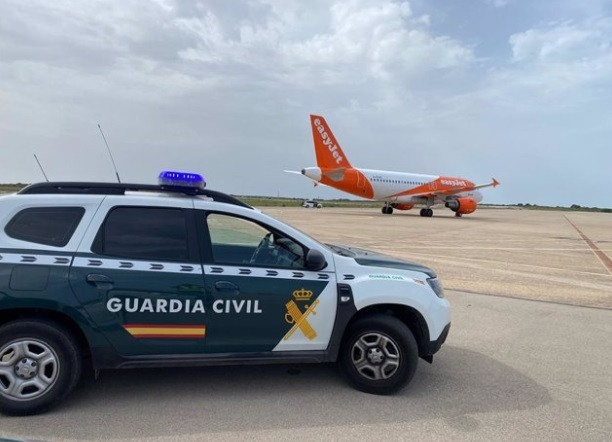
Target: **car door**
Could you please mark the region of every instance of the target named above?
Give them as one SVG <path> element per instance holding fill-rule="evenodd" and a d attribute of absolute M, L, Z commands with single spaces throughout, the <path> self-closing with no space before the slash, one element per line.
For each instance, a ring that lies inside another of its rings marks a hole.
<path fill-rule="evenodd" d="M 126 196 L 108 196 L 103 202 L 86 235 L 70 268 L 70 282 L 75 293 L 93 320 L 120 354 L 129 355 L 202 353 L 205 349 L 206 319 L 204 304 L 205 294 L 192 203 L 187 199 L 177 207 L 175 200 L 149 197 L 145 201 L 126 203 Z"/>
<path fill-rule="evenodd" d="M 327 348 L 334 323 L 336 308 L 336 292 L 335 275 L 331 267 L 318 271 L 310 271 L 303 268 L 307 247 L 283 232 L 260 221 L 230 213 L 198 211 L 197 221 L 203 238 L 204 277 L 207 294 L 207 351 L 218 353 L 230 353 L 323 350 Z"/>

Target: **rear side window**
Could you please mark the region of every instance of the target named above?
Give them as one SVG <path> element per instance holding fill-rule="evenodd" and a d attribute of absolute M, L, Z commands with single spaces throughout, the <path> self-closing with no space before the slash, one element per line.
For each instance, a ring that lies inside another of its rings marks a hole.
<path fill-rule="evenodd" d="M 13 217 L 5 227 L 5 233 L 12 238 L 29 242 L 59 247 L 63 247 L 69 242 L 85 212 L 84 207 L 39 207 L 37 208 L 30 208 L 22 210 Z"/>
<path fill-rule="evenodd" d="M 126 207 L 118 207 L 111 210 L 97 235 L 92 250 L 96 253 L 111 256 L 138 259 L 146 259 L 162 261 L 183 261 L 189 259 L 186 218 L 183 210 L 172 208 Z"/>

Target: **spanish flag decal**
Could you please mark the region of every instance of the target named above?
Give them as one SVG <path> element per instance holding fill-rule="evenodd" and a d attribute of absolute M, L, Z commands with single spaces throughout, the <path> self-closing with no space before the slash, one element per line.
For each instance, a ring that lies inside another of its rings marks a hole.
<path fill-rule="evenodd" d="M 180 339 L 197 339 L 204 338 L 206 329 L 204 325 L 177 325 L 159 324 L 155 325 L 145 324 L 126 324 L 122 327 L 135 338 Z"/>

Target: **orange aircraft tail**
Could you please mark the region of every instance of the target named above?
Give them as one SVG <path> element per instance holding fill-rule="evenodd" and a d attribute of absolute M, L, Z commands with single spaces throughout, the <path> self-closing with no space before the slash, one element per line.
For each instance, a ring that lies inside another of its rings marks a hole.
<path fill-rule="evenodd" d="M 325 120 L 322 116 L 310 115 L 314 143 L 317 163 L 317 166 L 322 169 L 352 168 L 349 162 Z"/>

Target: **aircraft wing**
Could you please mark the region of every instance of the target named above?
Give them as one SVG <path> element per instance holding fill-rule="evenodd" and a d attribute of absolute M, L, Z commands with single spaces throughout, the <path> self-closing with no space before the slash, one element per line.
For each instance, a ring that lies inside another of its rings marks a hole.
<path fill-rule="evenodd" d="M 419 192 L 411 193 L 407 193 L 404 195 L 409 195 L 413 197 L 434 197 L 451 196 L 459 193 L 466 192 L 483 188 L 490 187 L 495 187 L 500 184 L 494 177 L 491 183 L 483 184 L 468 188 L 464 187 L 460 188 L 441 190 L 430 190 Z"/>
<path fill-rule="evenodd" d="M 472 189 L 470 190 L 474 190 L 482 188 L 491 187 L 495 187 L 500 184 L 495 178 L 492 178 L 492 182 L 490 183 L 479 185 L 476 186 Z"/>

